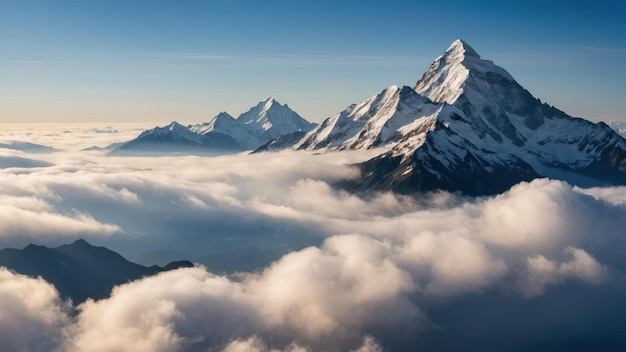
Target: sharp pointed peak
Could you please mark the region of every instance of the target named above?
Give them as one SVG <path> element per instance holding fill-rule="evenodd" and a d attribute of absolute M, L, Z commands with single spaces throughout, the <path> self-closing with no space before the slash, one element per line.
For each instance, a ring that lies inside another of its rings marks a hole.
<path fill-rule="evenodd" d="M 173 129 L 174 128 L 184 127 L 185 126 L 176 121 L 172 121 L 172 122 L 165 126 L 165 128 Z"/>
<path fill-rule="evenodd" d="M 418 93 L 425 96 L 435 102 L 446 102 L 450 104 L 454 103 L 466 90 L 466 84 L 470 75 L 476 79 L 484 81 L 484 76 L 488 73 L 494 73 L 506 80 L 510 81 L 514 81 L 513 77 L 505 70 L 489 60 L 482 59 L 476 51 L 463 40 L 457 39 L 452 44 L 443 54 L 435 60 L 428 70 L 416 84 L 414 88 Z M 470 84 L 476 89 L 481 89 L 476 82 Z M 486 83 L 482 86 L 490 85 Z"/>
<path fill-rule="evenodd" d="M 81 238 L 71 243 L 70 246 L 91 247 L 93 246 L 85 240 Z"/>
<path fill-rule="evenodd" d="M 400 90 L 400 87 L 397 85 L 392 85 L 388 87 L 383 90 L 385 92 L 389 91 L 391 92 Z"/>
<path fill-rule="evenodd" d="M 186 129 L 186 127 L 185 126 L 181 124 L 176 121 L 173 121 L 168 125 L 165 127 L 171 131 L 172 131 L 176 129 Z"/>
<path fill-rule="evenodd" d="M 214 119 L 225 118 L 234 119 L 234 117 L 225 111 L 223 111 L 219 113 L 214 117 Z"/>
<path fill-rule="evenodd" d="M 275 104 L 280 105 L 280 104 L 273 96 L 269 96 L 260 102 L 259 105 L 263 105 L 267 107 L 269 107 Z"/>
<path fill-rule="evenodd" d="M 458 54 L 464 57 L 474 57 L 480 59 L 480 55 L 465 41 L 461 39 L 456 39 L 446 51 L 445 54 Z"/>

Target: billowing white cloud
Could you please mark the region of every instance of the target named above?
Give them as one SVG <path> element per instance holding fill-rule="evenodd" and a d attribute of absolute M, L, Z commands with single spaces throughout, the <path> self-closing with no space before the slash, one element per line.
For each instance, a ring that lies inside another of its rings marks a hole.
<path fill-rule="evenodd" d="M 599 187 L 584 189 L 576 187 L 577 191 L 593 196 L 594 198 L 604 200 L 612 204 L 622 206 L 626 205 L 626 187 Z"/>
<path fill-rule="evenodd" d="M 309 352 L 314 351 L 300 346 L 295 343 L 291 343 L 283 349 L 270 348 L 257 336 L 252 336 L 246 339 L 237 339 L 229 343 L 221 352 Z M 382 347 L 378 344 L 374 338 L 370 336 L 366 336 L 363 340 L 363 344 L 356 349 L 349 351 L 352 352 L 381 352 L 383 351 Z"/>
<path fill-rule="evenodd" d="M 536 296 L 544 293 L 547 285 L 560 283 L 568 279 L 577 279 L 589 283 L 601 283 L 607 276 L 608 272 L 606 268 L 595 260 L 593 257 L 583 250 L 578 248 L 568 247 L 564 252 L 572 257 L 570 260 L 559 263 L 548 259 L 541 255 L 533 256 L 527 258 L 527 271 L 520 281 L 520 287 L 524 295 L 530 297 Z"/>
<path fill-rule="evenodd" d="M 69 351 L 111 351 L 115 350 L 136 351 L 161 351 L 188 350 L 190 346 L 228 341 L 239 329 L 249 334 L 253 323 L 254 311 L 250 297 L 243 291 L 241 286 L 223 277 L 213 275 L 201 268 L 190 268 L 165 273 L 116 288 L 109 299 L 96 302 L 88 301 L 79 307 L 81 312 L 73 329 L 71 337 L 66 343 L 65 348 Z"/>
<path fill-rule="evenodd" d="M 303 346 L 311 350 L 345 350 L 361 346 L 363 350 L 375 350 L 376 344 L 370 339 L 362 341 L 363 332 L 370 328 L 422 322 L 423 318 L 416 306 L 408 300 L 408 295 L 414 288 L 409 275 L 388 258 L 390 247 L 384 243 L 357 235 L 330 237 L 322 248 L 311 247 L 286 256 L 261 273 L 240 275 L 238 279 L 217 276 L 200 267 L 177 270 L 118 287 L 113 292 L 111 298 L 96 302 L 88 301 L 79 307 L 80 313 L 64 348 L 70 351 L 108 351 L 112 350 L 155 351 L 203 351 L 213 346 L 223 346 L 228 352 L 248 348 L 261 351 L 269 350 L 265 341 L 279 342 L 281 350 L 292 351 L 303 350 Z"/>
<path fill-rule="evenodd" d="M 3 350 L 10 351 L 39 351 L 46 352 L 54 349 L 61 343 L 63 329 L 71 322 L 68 314 L 68 306 L 61 300 L 58 293 L 54 287 L 40 278 L 32 278 L 14 273 L 0 266 L 0 344 Z"/>
<path fill-rule="evenodd" d="M 438 324 L 425 313 L 433 302 L 453 302 L 467 296 L 505 292 L 520 300 L 532 300 L 570 282 L 597 286 L 616 278 L 609 274 L 623 270 L 612 253 L 622 247 L 626 222 L 626 192 L 621 188 L 578 189 L 560 181 L 538 180 L 518 184 L 509 191 L 495 197 L 469 198 L 442 192 L 411 197 L 388 193 L 357 195 L 334 189 L 333 182 L 357 175 L 349 164 L 367 159 L 371 151 L 315 155 L 299 152 L 213 157 L 105 157 L 98 153 L 57 152 L 45 157 L 50 167 L 0 170 L 0 247 L 26 239 L 44 243 L 67 236 L 95 235 L 114 250 L 119 243 L 129 243 L 142 250 L 175 250 L 201 258 L 207 254 L 255 245 L 288 244 L 291 252 L 272 262 L 268 259 L 261 270 L 229 276 L 218 275 L 200 267 L 164 273 L 116 288 L 110 298 L 80 305 L 76 318 L 55 324 L 64 326 L 63 351 L 187 351 L 212 349 L 230 351 L 381 351 L 390 340 L 386 332 L 405 329 L 411 336 Z M 61 304 L 51 298 L 45 303 L 58 310 Z M 249 258 L 233 257 L 244 262 Z"/>
<path fill-rule="evenodd" d="M 27 240 L 32 241 L 41 240 L 45 241 L 50 238 L 56 238 L 86 236 L 109 236 L 121 230 L 118 226 L 99 222 L 89 215 L 74 212 L 70 214 L 60 214 L 51 211 L 49 204 L 38 199 L 19 197 L 0 197 L 4 200 L 9 200 L 13 203 L 0 205 L 0 240 L 10 241 L 15 240 Z"/>

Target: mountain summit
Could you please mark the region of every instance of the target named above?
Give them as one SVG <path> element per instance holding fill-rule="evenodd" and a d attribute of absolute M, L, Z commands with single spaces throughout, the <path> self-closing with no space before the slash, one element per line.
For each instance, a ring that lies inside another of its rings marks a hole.
<path fill-rule="evenodd" d="M 442 56 L 438 57 L 423 76 L 416 84 L 414 88 L 418 93 L 427 97 L 437 103 L 445 102 L 452 105 L 466 90 L 487 93 L 491 83 L 497 80 L 511 82 L 515 81 L 511 75 L 503 69 L 497 66 L 491 61 L 481 59 L 480 55 L 465 42 L 459 39 L 454 42 L 445 52 Z"/>
<path fill-rule="evenodd" d="M 310 131 L 315 125 L 307 121 L 294 111 L 286 104 L 282 105 L 272 97 L 268 97 L 246 112 L 239 116 L 238 121 L 258 136 L 261 143 L 262 144 L 282 135 L 298 131 Z"/>
<path fill-rule="evenodd" d="M 328 151 L 383 147 L 379 156 L 360 164 L 362 178 L 345 182 L 345 188 L 360 190 L 392 190 L 405 193 L 442 189 L 476 195 L 495 194 L 506 190 L 516 183 L 542 177 L 561 179 L 577 185 L 590 186 L 613 184 L 626 184 L 626 141 L 604 123 L 595 124 L 583 119 L 572 117 L 554 107 L 543 103 L 520 85 L 507 71 L 481 56 L 463 40 L 456 40 L 443 54 L 437 58 L 413 88 L 392 86 L 358 104 L 354 104 L 326 120 L 292 145 L 296 149 Z"/>

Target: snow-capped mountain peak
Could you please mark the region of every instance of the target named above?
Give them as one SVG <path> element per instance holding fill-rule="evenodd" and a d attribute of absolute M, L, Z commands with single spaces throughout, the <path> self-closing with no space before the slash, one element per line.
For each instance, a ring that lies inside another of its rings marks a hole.
<path fill-rule="evenodd" d="M 456 39 L 446 51 L 445 54 L 459 58 L 459 57 L 474 57 L 480 59 L 480 55 L 466 42 L 461 39 Z"/>
<path fill-rule="evenodd" d="M 237 120 L 239 122 L 254 133 L 258 134 L 260 138 L 264 143 L 272 139 L 285 134 L 297 131 L 308 131 L 315 126 L 307 121 L 286 105 L 282 105 L 271 96 L 260 102 L 255 106 L 246 112 L 240 115 Z"/>
<path fill-rule="evenodd" d="M 278 103 L 271 95 L 260 102 L 259 105 L 262 104 L 263 104 L 266 109 L 267 109 L 273 105 L 274 103 Z"/>
<path fill-rule="evenodd" d="M 191 132 L 199 134 L 204 134 L 224 128 L 229 128 L 237 123 L 231 115 L 226 112 L 220 112 L 220 113 L 207 122 L 205 122 L 200 124 L 194 125 L 189 128 Z"/>
<path fill-rule="evenodd" d="M 329 118 L 294 144 L 294 149 L 321 150 L 384 148 L 382 154 L 359 165 L 361 172 L 361 179 L 344 182 L 345 188 L 363 190 L 393 190 L 407 193 L 443 189 L 481 195 L 499 193 L 519 182 L 541 177 L 549 177 L 564 180 L 582 186 L 592 186 L 604 184 L 626 184 L 626 141 L 604 124 L 595 124 L 579 118 L 574 118 L 555 108 L 543 103 L 518 84 L 511 75 L 491 61 L 482 59 L 478 53 L 462 40 L 456 40 L 442 55 L 437 58 L 413 89 L 393 86 L 358 104 L 352 104 L 345 110 Z"/>
<path fill-rule="evenodd" d="M 173 120 L 170 124 L 162 127 L 156 127 L 152 129 L 143 132 L 138 138 L 144 136 L 148 135 L 161 136 L 170 136 L 174 140 L 189 140 L 198 141 L 195 135 L 189 131 L 189 128 Z"/>
<path fill-rule="evenodd" d="M 268 97 L 240 116 L 236 119 L 224 111 L 220 113 L 207 122 L 188 126 L 184 126 L 176 122 L 163 127 L 158 127 L 145 131 L 133 140 L 125 143 L 111 152 L 112 156 L 135 152 L 147 152 L 153 154 L 157 151 L 167 153 L 168 151 L 175 152 L 223 153 L 255 149 L 262 145 L 279 136 L 300 131 L 307 132 L 316 126 L 307 121 L 287 106 L 279 103 L 272 97 Z"/>
<path fill-rule="evenodd" d="M 513 77 L 505 70 L 495 65 L 492 61 L 482 59 L 478 53 L 464 41 L 458 39 L 439 57 L 435 60 L 428 70 L 416 84 L 414 88 L 417 92 L 429 98 L 436 103 L 445 102 L 452 105 L 465 91 L 468 84 L 475 89 L 481 90 L 489 88 L 483 81 L 487 77 L 496 76 L 505 80 L 514 81 Z M 471 75 L 472 79 L 468 79 Z"/>
<path fill-rule="evenodd" d="M 230 137 L 239 145 L 245 149 L 252 148 L 256 148 L 261 143 L 256 135 L 250 131 L 243 125 L 229 114 L 225 112 L 222 112 L 217 115 L 207 122 L 206 122 L 189 127 L 191 132 L 207 137 L 217 134 Z"/>

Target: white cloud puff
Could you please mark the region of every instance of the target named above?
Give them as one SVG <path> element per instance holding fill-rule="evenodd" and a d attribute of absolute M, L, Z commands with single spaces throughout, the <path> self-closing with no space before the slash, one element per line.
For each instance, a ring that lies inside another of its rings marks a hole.
<path fill-rule="evenodd" d="M 284 351 L 301 351 L 305 345 L 313 350 L 340 350 L 344 347 L 360 348 L 363 332 L 372 327 L 390 326 L 421 321 L 423 317 L 407 296 L 413 289 L 410 276 L 387 258 L 390 249 L 386 244 L 357 235 L 347 235 L 330 238 L 322 248 L 309 248 L 289 254 L 261 273 L 244 275 L 238 280 L 212 274 L 200 267 L 177 270 L 118 287 L 113 292 L 111 298 L 96 302 L 88 301 L 79 307 L 80 313 L 64 348 L 70 351 L 103 351 L 122 350 L 145 351 L 203 351 L 210 347 L 222 345 L 228 351 L 247 349 L 263 351 L 270 350 L 263 341 L 267 340 L 279 343 Z M 377 345 L 368 339 L 361 350 L 372 350 Z"/>
<path fill-rule="evenodd" d="M 69 307 L 62 302 L 56 289 L 41 278 L 32 278 L 14 273 L 0 266 L 0 344 L 3 350 L 10 351 L 51 351 L 61 343 L 63 329 L 69 324 L 70 319 L 67 313 Z"/>
<path fill-rule="evenodd" d="M 9 241 L 22 240 L 49 240 L 50 237 L 55 238 L 85 236 L 108 236 L 121 230 L 117 225 L 100 223 L 89 215 L 74 212 L 68 215 L 52 212 L 45 202 L 35 199 L 12 198 L 13 203 L 0 205 L 0 239 Z"/>
<path fill-rule="evenodd" d="M 601 282 L 608 276 L 608 270 L 594 258 L 582 249 L 572 247 L 568 247 L 564 252 L 572 257 L 570 260 L 559 263 L 548 259 L 541 255 L 528 257 L 526 262 L 527 270 L 525 274 L 521 279 L 519 284 L 523 294 L 528 297 L 533 297 L 544 293 L 547 285 L 559 283 L 569 279 L 577 279 L 587 283 L 592 283 L 596 284 Z"/>

